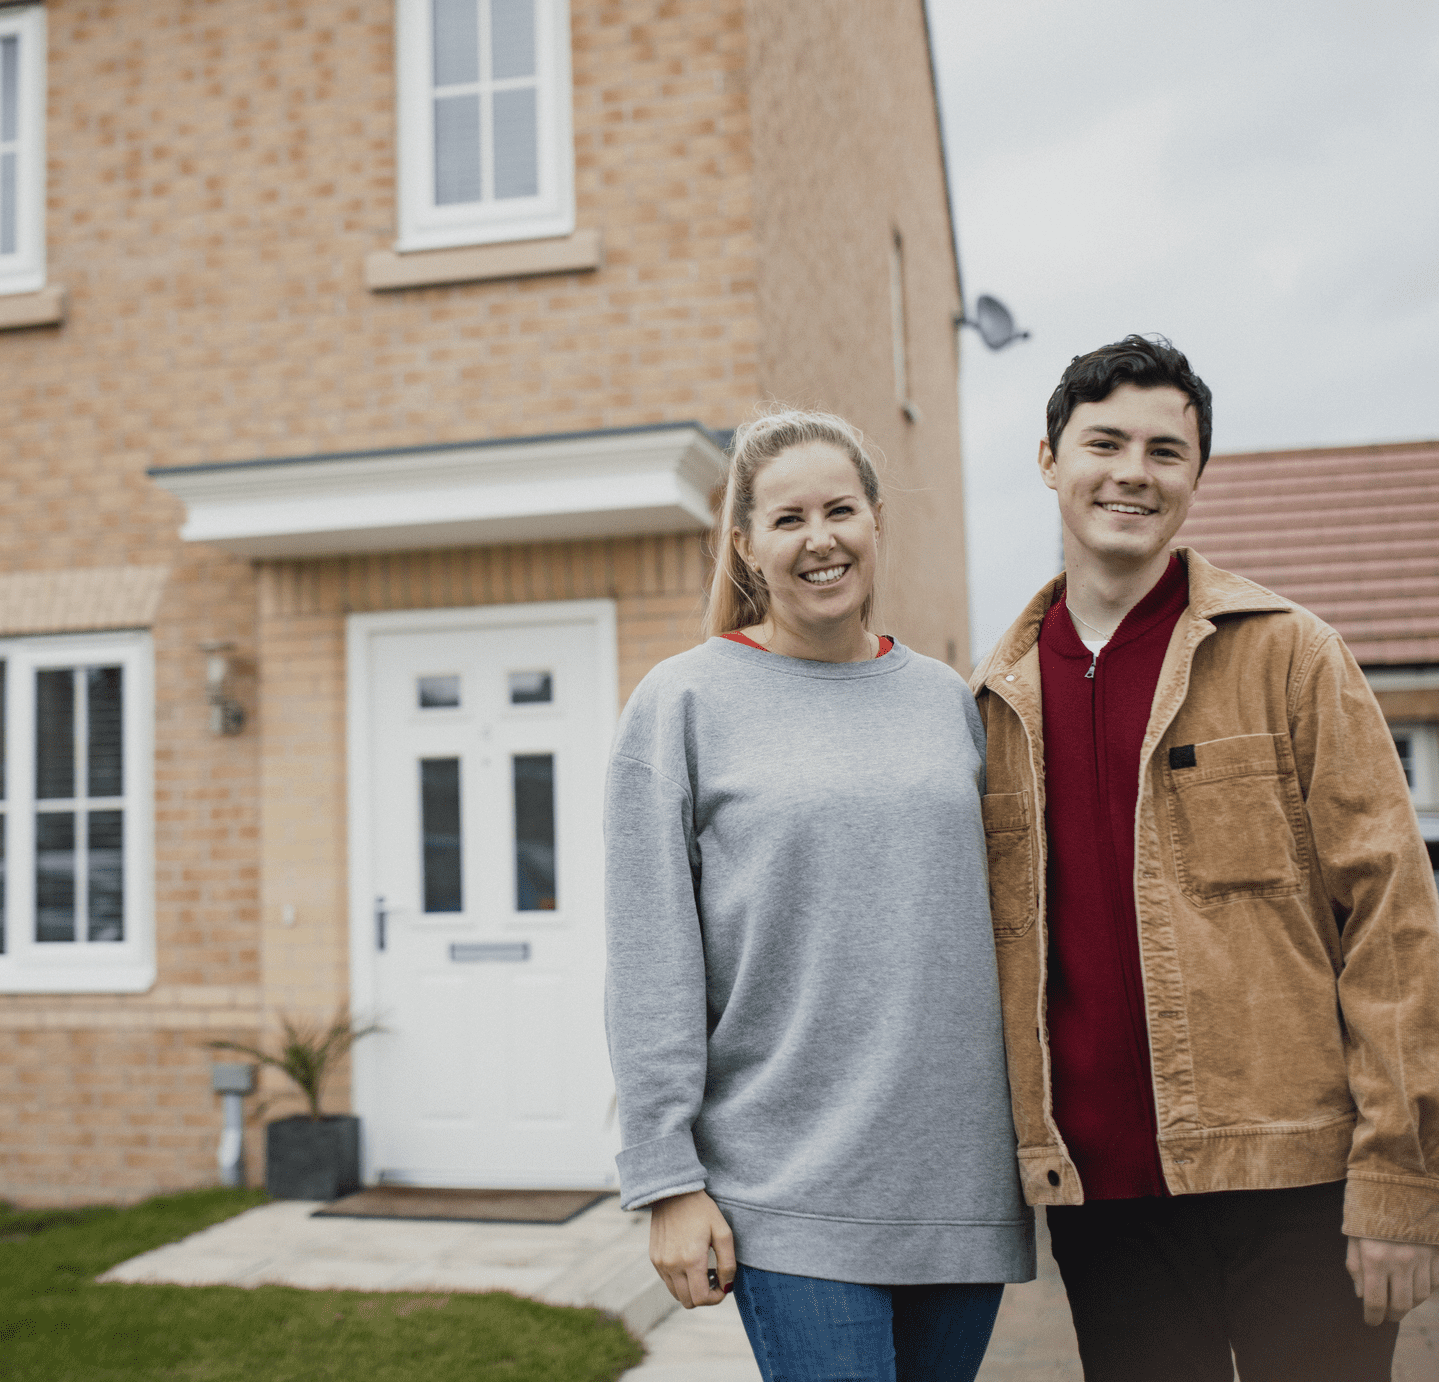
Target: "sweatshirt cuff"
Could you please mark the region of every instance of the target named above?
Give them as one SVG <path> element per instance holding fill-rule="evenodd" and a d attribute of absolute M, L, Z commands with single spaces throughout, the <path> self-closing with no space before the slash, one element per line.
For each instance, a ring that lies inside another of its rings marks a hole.
<path fill-rule="evenodd" d="M 692 1134 L 686 1131 L 626 1148 L 615 1157 L 621 1181 L 621 1209 L 633 1209 L 671 1195 L 705 1188 L 706 1173 L 696 1154 Z"/>
<path fill-rule="evenodd" d="M 1439 1245 L 1439 1181 L 1409 1177 L 1367 1177 L 1350 1172 L 1346 1185 L 1343 1231 L 1346 1235 L 1398 1242 Z"/>

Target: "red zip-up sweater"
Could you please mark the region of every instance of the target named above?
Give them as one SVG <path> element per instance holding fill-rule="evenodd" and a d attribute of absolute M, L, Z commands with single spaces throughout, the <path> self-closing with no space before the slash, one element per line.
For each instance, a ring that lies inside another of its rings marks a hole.
<path fill-rule="evenodd" d="M 1134 890 L 1134 839 L 1141 747 L 1169 638 L 1188 601 L 1187 572 L 1174 557 L 1158 583 L 1127 615 L 1096 659 L 1079 639 L 1062 593 L 1043 621 L 1039 641 L 1043 707 L 1048 846 L 1048 1018 L 1055 1120 L 1079 1172 L 1087 1200 L 1166 1195 L 1159 1156 Z"/>

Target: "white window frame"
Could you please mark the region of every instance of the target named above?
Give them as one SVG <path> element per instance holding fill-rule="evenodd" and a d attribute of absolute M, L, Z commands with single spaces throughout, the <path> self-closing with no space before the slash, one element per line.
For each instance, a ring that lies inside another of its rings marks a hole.
<path fill-rule="evenodd" d="M 6 779 L 5 953 L 0 956 L 0 993 L 45 992 L 53 993 L 144 992 L 155 983 L 153 785 L 154 694 L 153 647 L 148 632 L 123 632 L 0 640 L 0 654 L 7 663 L 5 704 L 7 756 Z M 115 943 L 83 940 L 84 920 L 77 916 L 77 941 L 35 942 L 35 673 L 45 668 L 73 668 L 114 664 L 124 668 L 123 732 L 124 736 L 124 939 Z"/>
<path fill-rule="evenodd" d="M 1410 763 L 1413 779 L 1410 790 L 1416 808 L 1422 809 L 1439 807 L 1439 727 L 1431 722 L 1392 722 L 1389 727 L 1393 738 L 1408 738 L 1410 745 Z"/>
<path fill-rule="evenodd" d="M 399 236 L 394 249 L 403 252 L 566 236 L 575 230 L 569 0 L 535 0 L 538 85 L 539 194 L 534 197 L 445 205 L 435 204 L 432 78 L 432 0 L 396 0 Z M 488 0 L 481 0 L 482 23 Z"/>
<path fill-rule="evenodd" d="M 0 253 L 0 295 L 36 292 L 45 287 L 45 138 L 46 20 L 43 4 L 13 9 L 0 9 L 0 38 L 19 38 L 17 136 L 13 142 L 0 143 L 0 152 L 17 154 L 16 196 L 18 204 L 16 223 L 16 247 L 13 253 Z"/>

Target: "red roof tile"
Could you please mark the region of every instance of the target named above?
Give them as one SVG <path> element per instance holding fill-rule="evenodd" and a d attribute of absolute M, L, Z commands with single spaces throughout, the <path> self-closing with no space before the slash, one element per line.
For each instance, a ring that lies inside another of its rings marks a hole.
<path fill-rule="evenodd" d="M 1306 607 L 1337 628 L 1361 664 L 1439 663 L 1439 441 L 1211 456 L 1190 515 L 1174 542 L 1193 547 L 1215 564 L 1242 575 Z"/>

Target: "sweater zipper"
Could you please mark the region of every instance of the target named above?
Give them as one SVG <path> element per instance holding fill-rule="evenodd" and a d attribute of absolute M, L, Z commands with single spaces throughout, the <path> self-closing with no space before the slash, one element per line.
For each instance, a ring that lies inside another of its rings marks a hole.
<path fill-rule="evenodd" d="M 1085 678 L 1094 680 L 1099 651 L 1093 651 L 1091 665 L 1085 674 Z"/>

